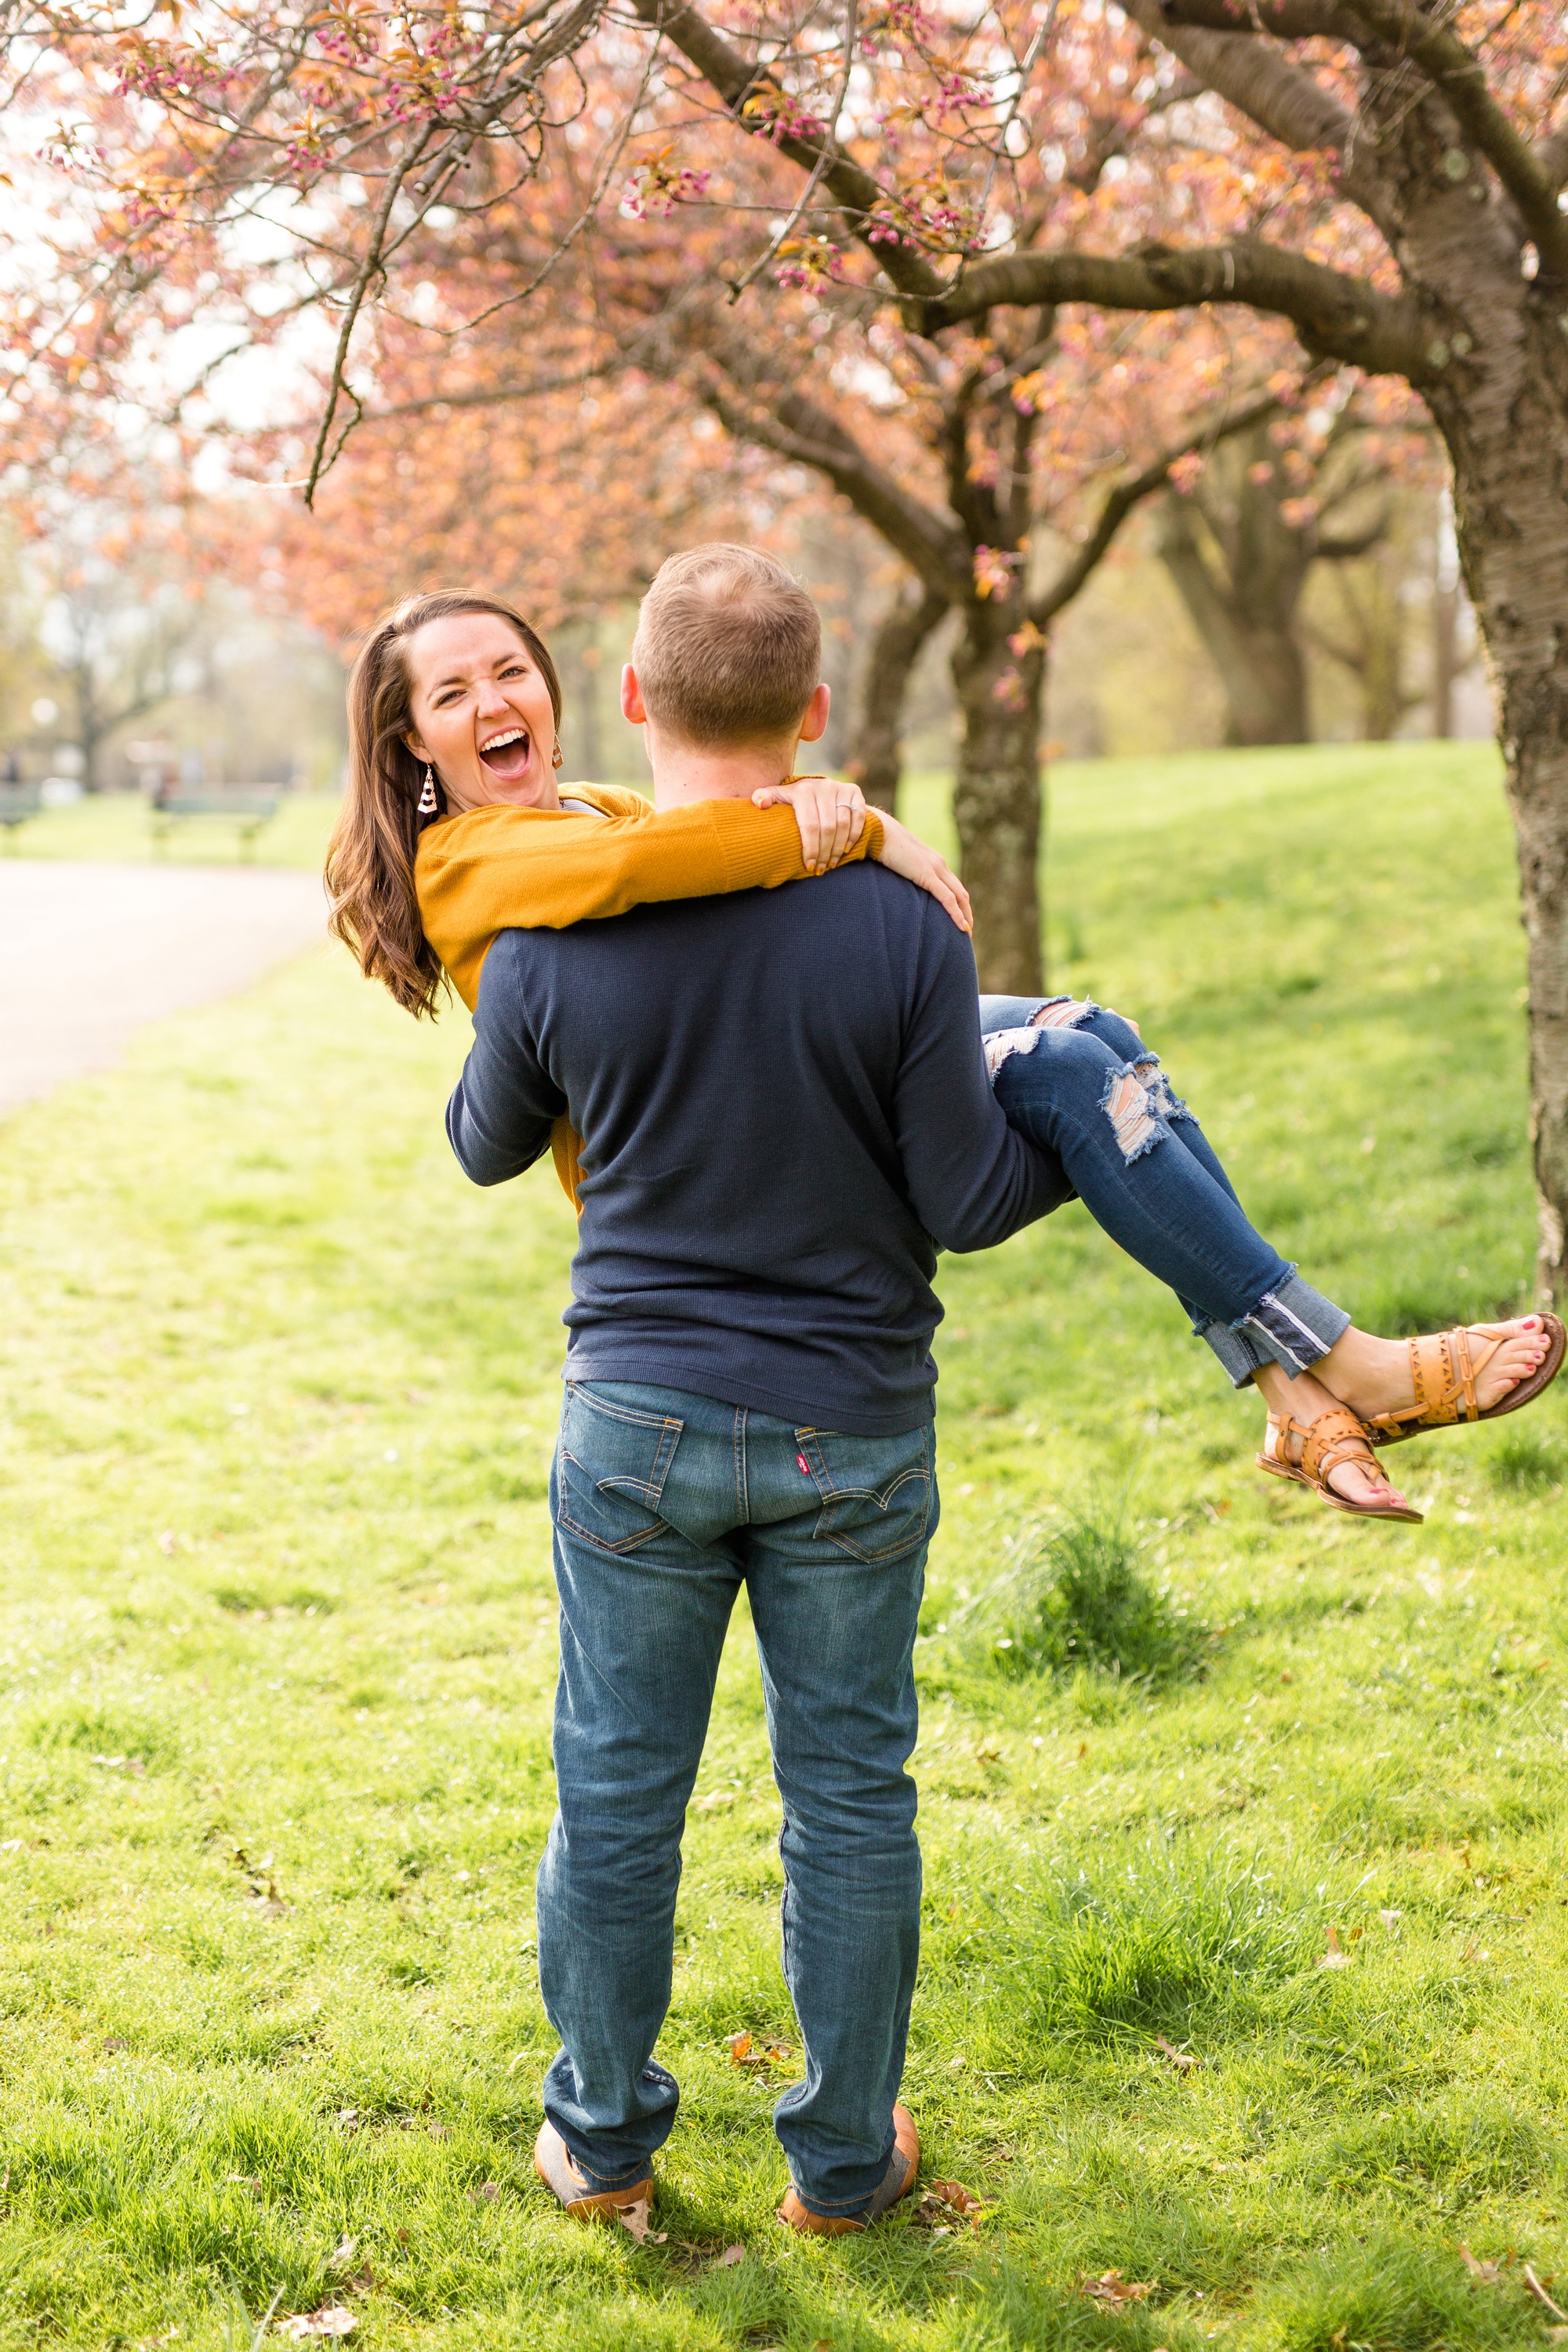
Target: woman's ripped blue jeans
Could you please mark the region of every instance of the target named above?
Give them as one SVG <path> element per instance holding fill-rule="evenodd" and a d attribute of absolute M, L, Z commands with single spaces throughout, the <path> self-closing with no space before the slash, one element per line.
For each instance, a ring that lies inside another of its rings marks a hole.
<path fill-rule="evenodd" d="M 996 1099 L 1013 1129 L 1059 1159 L 1069 1181 L 1094 1218 L 1120 1246 L 1172 1290 L 1237 1386 L 1268 1361 L 1279 1362 L 1292 1376 L 1319 1360 L 1350 1326 L 1350 1316 L 1313 1289 L 1250 1225 L 1221 1163 L 1187 1106 L 1174 1096 L 1155 1055 L 1127 1021 L 1089 1001 L 981 996 L 979 1016 Z"/>

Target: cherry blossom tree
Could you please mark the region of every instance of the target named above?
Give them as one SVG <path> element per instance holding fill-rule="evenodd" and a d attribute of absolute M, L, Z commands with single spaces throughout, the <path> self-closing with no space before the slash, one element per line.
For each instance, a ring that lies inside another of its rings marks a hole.
<path fill-rule="evenodd" d="M 978 368 L 981 404 L 1053 320 L 1100 331 L 1106 373 L 1161 321 L 1207 315 L 1220 338 L 1293 337 L 1309 363 L 1388 380 L 1422 400 L 1450 460 L 1460 563 L 1489 662 L 1519 854 L 1530 961 L 1531 1093 L 1543 1282 L 1568 1291 L 1568 336 L 1567 26 L 1547 0 L 1492 11 L 1444 0 L 986 0 L 961 14 L 907 0 L 830 0 L 784 12 L 768 0 L 544 0 L 542 6 L 381 12 L 340 0 L 251 14 L 217 5 L 133 26 L 116 6 L 21 5 L 12 55 L 23 95 L 74 75 L 79 113 L 56 132 L 84 191 L 71 311 L 50 347 L 97 366 L 139 302 L 254 339 L 323 319 L 320 401 L 300 471 L 313 484 L 366 399 L 355 369 L 367 310 L 435 311 L 454 350 L 479 318 L 458 277 L 429 292 L 429 238 L 488 218 L 492 262 L 510 236 L 519 380 L 536 365 L 525 310 L 543 286 L 593 268 L 601 226 L 635 202 L 726 233 L 690 237 L 693 296 L 730 299 L 742 336 L 777 291 L 805 292 L 867 334 L 880 317 L 947 371 Z M 993 687 L 1013 667 L 1027 698 L 1037 648 L 1023 652 L 1025 550 L 1001 537 L 963 594 L 994 620 L 974 641 Z M 1032 782 L 1018 773 L 997 783 L 994 835 L 1010 874 L 1027 857 Z M 1006 520 L 1016 468 L 1006 456 L 993 482 L 965 475 L 965 498 Z M 992 929 L 1020 955 L 1018 903 Z M 478 293 L 486 239 L 465 243 Z"/>
<path fill-rule="evenodd" d="M 924 341 L 1064 304 L 1128 320 L 1206 308 L 1225 320 L 1285 320 L 1309 358 L 1393 380 L 1421 397 L 1450 459 L 1460 562 L 1489 661 L 1519 855 L 1530 976 L 1531 1091 L 1543 1290 L 1568 1297 L 1568 22 L 1542 0 L 1496 11 L 1426 0 L 1126 0 L 1127 52 L 1088 80 L 1061 71 L 1062 42 L 1083 37 L 1097 11 L 1038 1 L 952 24 L 905 5 L 879 13 L 872 30 L 841 14 L 836 49 L 818 19 L 749 21 L 741 35 L 687 0 L 637 0 L 638 15 L 686 59 L 693 94 L 795 167 L 798 191 L 779 244 L 816 236 L 815 267 L 866 301 L 879 293 Z M 855 47 L 864 37 L 895 54 L 907 93 L 902 107 L 854 110 Z M 1114 145 L 1114 202 L 1071 201 L 1067 163 L 1090 138 Z"/>

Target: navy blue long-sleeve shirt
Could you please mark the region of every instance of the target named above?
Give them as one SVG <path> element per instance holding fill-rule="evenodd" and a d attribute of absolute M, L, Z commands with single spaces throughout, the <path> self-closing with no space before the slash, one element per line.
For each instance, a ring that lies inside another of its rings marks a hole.
<path fill-rule="evenodd" d="M 974 966 L 968 940 L 928 895 L 870 862 L 814 883 L 654 906 L 571 928 L 502 932 L 485 961 L 472 1051 L 447 1108 L 447 1133 L 465 1172 L 481 1185 L 508 1181 L 541 1158 L 563 1111 L 583 1140 L 579 1248 L 573 1265 L 567 1377 L 652 1382 L 730 1402 L 802 1423 L 871 1435 L 905 1433 L 932 1417 L 935 1248 L 970 1251 L 994 1244 L 1071 1196 L 1060 1167 L 1012 1133 L 992 1098 L 980 1047 Z"/>

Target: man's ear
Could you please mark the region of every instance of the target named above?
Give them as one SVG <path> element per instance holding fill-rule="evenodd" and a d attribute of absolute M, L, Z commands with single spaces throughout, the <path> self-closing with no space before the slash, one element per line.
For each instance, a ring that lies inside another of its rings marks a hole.
<path fill-rule="evenodd" d="M 831 698 L 831 688 L 824 682 L 816 687 L 799 728 L 799 740 L 811 743 L 820 739 L 827 727 Z"/>
<path fill-rule="evenodd" d="M 646 724 L 647 718 L 635 668 L 630 662 L 623 667 L 621 677 L 621 707 L 623 715 L 628 722 L 637 725 Z"/>

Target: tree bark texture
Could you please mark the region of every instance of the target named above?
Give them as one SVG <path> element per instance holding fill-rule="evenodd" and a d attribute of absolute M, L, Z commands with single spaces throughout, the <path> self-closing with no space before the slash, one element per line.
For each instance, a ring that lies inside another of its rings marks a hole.
<path fill-rule="evenodd" d="M 1042 910 L 1037 880 L 1042 826 L 1040 747 L 1047 648 L 1042 638 L 1018 656 L 1007 641 L 1024 624 L 1018 600 L 971 600 L 963 609 L 963 628 L 952 656 L 952 671 L 963 722 L 953 794 L 953 813 L 960 847 L 960 871 L 976 908 L 975 950 L 983 992 L 1026 995 L 1043 991 Z"/>
<path fill-rule="evenodd" d="M 1568 316 L 1568 289 L 1559 285 L 1547 299 L 1521 281 L 1486 284 L 1478 271 L 1468 287 L 1453 289 L 1464 305 L 1476 355 L 1429 401 L 1453 458 L 1456 520 L 1465 583 L 1476 612 L 1490 673 L 1519 857 L 1529 980 L 1531 1122 L 1540 1218 L 1537 1271 L 1540 1294 L 1562 1305 L 1568 1295 L 1563 1234 L 1568 1224 L 1568 341 L 1558 314 Z"/>
<path fill-rule="evenodd" d="M 897 815 L 902 765 L 902 733 L 907 692 L 916 663 L 929 638 L 950 608 L 949 597 L 910 577 L 901 580 L 867 648 L 860 682 L 855 733 L 846 773 L 859 784 L 868 803 Z"/>

